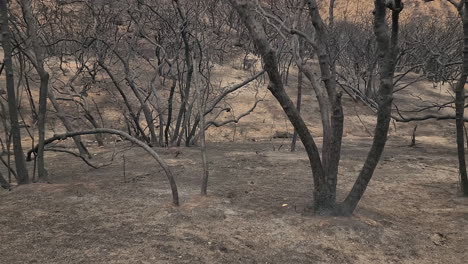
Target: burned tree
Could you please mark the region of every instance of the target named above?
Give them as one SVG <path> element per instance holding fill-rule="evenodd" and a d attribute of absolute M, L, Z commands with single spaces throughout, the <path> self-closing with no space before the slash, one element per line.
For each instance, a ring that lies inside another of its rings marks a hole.
<path fill-rule="evenodd" d="M 321 85 L 326 92 L 323 96 L 327 99 L 320 105 L 321 111 L 330 111 L 328 115 L 321 117 L 324 125 L 324 141 L 321 155 L 313 137 L 301 116 L 285 91 L 283 81 L 278 70 L 278 62 L 275 50 L 270 43 L 263 26 L 255 16 L 256 6 L 249 1 L 241 0 L 229 0 L 231 4 L 247 28 L 250 36 L 262 58 L 270 81 L 268 88 L 281 106 L 296 130 L 306 150 L 311 165 L 314 183 L 314 210 L 319 213 L 342 215 L 351 215 L 365 191 L 384 149 L 387 138 L 391 116 L 393 81 L 397 51 L 399 27 L 399 15 L 403 8 L 402 2 L 397 0 L 390 10 L 392 15 L 391 30 L 387 25 L 386 16 L 389 9 L 385 0 L 375 0 L 374 23 L 374 30 L 377 40 L 380 69 L 380 82 L 378 96 L 378 105 L 377 122 L 372 146 L 361 171 L 351 191 L 342 203 L 336 203 L 336 186 L 341 147 L 343 128 L 343 110 L 341 104 L 341 94 L 337 89 L 335 73 L 336 71 L 327 48 L 328 42 L 328 31 L 321 17 L 315 0 L 305 0 L 313 26 L 317 35 L 316 41 L 311 43 L 317 52 L 322 80 Z M 294 29 L 293 33 L 304 35 Z M 324 118 L 329 119 L 324 122 Z"/>
<path fill-rule="evenodd" d="M 6 0 L 0 0 L 0 13 L 2 38 L 1 39 L 4 52 L 4 61 L 6 77 L 6 85 L 8 98 L 8 102 L 11 132 L 13 142 L 15 161 L 17 176 L 17 180 L 19 184 L 25 184 L 29 183 L 29 177 L 25 162 L 21 141 L 21 133 L 18 118 L 17 101 L 15 88 L 12 55 L 11 34 L 9 27 L 9 20 L 8 9 Z"/>

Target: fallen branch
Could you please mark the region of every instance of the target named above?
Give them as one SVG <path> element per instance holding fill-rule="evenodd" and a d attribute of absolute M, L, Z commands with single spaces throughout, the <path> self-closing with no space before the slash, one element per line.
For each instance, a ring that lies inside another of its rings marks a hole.
<path fill-rule="evenodd" d="M 112 129 L 98 128 L 98 129 L 70 132 L 61 134 L 57 134 L 52 137 L 45 140 L 44 145 L 47 145 L 53 142 L 59 140 L 63 140 L 72 137 L 82 135 L 107 134 L 111 134 L 118 135 L 141 147 L 151 155 L 159 164 L 164 170 L 169 182 L 172 193 L 173 204 L 177 206 L 179 205 L 179 200 L 177 186 L 174 178 L 168 166 L 162 158 L 149 146 L 145 143 L 126 133 L 122 131 Z M 27 161 L 31 161 L 31 156 L 33 152 L 37 154 L 38 144 L 33 149 L 29 150 L 27 154 Z"/>

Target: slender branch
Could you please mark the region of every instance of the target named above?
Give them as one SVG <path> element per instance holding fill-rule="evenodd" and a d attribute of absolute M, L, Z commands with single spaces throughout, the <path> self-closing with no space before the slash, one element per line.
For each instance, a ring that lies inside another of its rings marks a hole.
<path fill-rule="evenodd" d="M 179 205 L 179 200 L 177 186 L 175 180 L 171 171 L 169 167 L 165 161 L 149 146 L 145 143 L 126 133 L 122 131 L 113 129 L 99 128 L 99 129 L 70 132 L 61 134 L 57 134 L 52 137 L 45 140 L 44 142 L 44 146 L 58 140 L 64 140 L 71 137 L 82 135 L 92 135 L 102 133 L 113 134 L 118 135 L 141 147 L 151 155 L 159 164 L 164 170 L 169 182 L 172 192 L 172 196 L 173 204 L 177 206 Z M 27 160 L 31 162 L 31 156 L 33 152 L 36 153 L 38 148 L 37 144 L 33 149 L 29 150 L 27 156 Z"/>

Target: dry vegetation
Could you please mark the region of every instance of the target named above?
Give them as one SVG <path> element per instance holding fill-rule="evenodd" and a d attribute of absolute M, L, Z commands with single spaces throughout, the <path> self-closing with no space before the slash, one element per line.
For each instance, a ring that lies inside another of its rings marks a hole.
<path fill-rule="evenodd" d="M 327 215 L 314 209 L 314 183 L 309 154 L 302 143 L 298 143 L 297 151 L 290 151 L 294 129 L 284 110 L 272 94 L 267 72 L 219 101 L 214 111 L 206 115 L 207 122 L 222 122 L 234 119 L 247 112 L 243 118 L 219 127 L 212 125 L 206 131 L 209 176 L 208 196 L 200 196 L 200 181 L 203 171 L 199 137 L 187 138 L 187 132 L 180 131 L 181 142 L 151 142 L 148 123 L 131 83 L 146 97 L 158 136 L 165 124 L 170 102 L 174 111 L 167 132 L 177 138 L 174 126 L 184 103 L 183 92 L 191 59 L 203 62 L 194 67 L 206 80 L 192 79 L 189 83 L 208 86 L 204 103 L 209 106 L 226 88 L 243 82 L 262 70 L 262 54 L 255 51 L 248 32 L 240 26 L 240 20 L 212 31 L 211 17 L 198 17 L 196 10 L 209 11 L 202 4 L 190 6 L 183 1 L 168 1 L 153 2 L 165 19 L 174 19 L 172 29 L 182 36 L 172 38 L 174 33 L 158 20 L 151 20 L 135 0 L 128 9 L 141 17 L 141 26 L 121 13 L 127 8 L 117 5 L 92 19 L 70 22 L 70 28 L 56 30 L 76 30 L 90 22 L 95 27 L 66 37 L 92 36 L 99 17 L 118 29 L 105 31 L 107 44 L 79 45 L 72 41 L 66 43 L 77 50 L 75 55 L 65 52 L 68 46 L 57 44 L 57 54 L 46 55 L 45 69 L 50 75 L 49 87 L 58 99 L 61 109 L 54 108 L 49 100 L 45 137 L 71 131 L 64 126 L 63 117 L 77 130 L 93 128 L 83 114 L 87 111 L 97 120 L 99 126 L 127 131 L 153 148 L 169 166 L 176 179 L 181 206 L 171 204 L 171 192 L 163 169 L 145 151 L 120 137 L 104 135 L 104 146 L 99 146 L 95 136 L 83 136 L 82 140 L 92 156 L 79 158 L 65 153 L 46 151 L 47 183 L 16 184 L 13 175 L 11 190 L 0 189 L 0 263 L 314 263 L 465 263 L 468 258 L 468 200 L 460 190 L 455 121 L 430 119 L 416 122 L 400 122 L 408 118 L 454 115 L 454 86 L 460 74 L 458 62 L 446 67 L 448 74 L 438 81 L 428 77 L 426 61 L 416 70 L 409 70 L 413 62 L 405 57 L 395 70 L 395 89 L 408 86 L 394 94 L 388 141 L 365 194 L 354 213 L 348 217 Z M 371 105 L 378 101 L 379 72 L 373 68 L 376 95 L 360 99 L 341 86 L 344 119 L 343 142 L 337 177 L 337 201 L 344 200 L 361 172 L 373 140 L 379 106 Z M 38 106 L 40 77 L 25 57 L 15 57 L 15 74 L 23 61 L 28 69 L 18 87 L 23 136 L 21 141 L 25 152 L 38 143 L 38 121 L 31 107 L 29 97 Z M 404 34 L 412 35 L 411 20 L 436 24 L 435 17 L 461 31 L 461 25 L 450 20 L 458 15 L 448 1 L 406 0 L 401 19 Z M 301 116 L 320 148 L 324 140 L 322 111 L 316 91 L 304 77 Z M 335 1 L 335 21 L 369 26 L 372 42 L 372 0 Z M 424 46 L 450 63 L 460 58 L 461 50 L 458 39 Z M 292 51 L 285 47 L 283 60 L 292 62 L 283 88 L 295 103 L 298 92 L 298 72 Z M 188 110 L 179 120 L 187 121 L 186 127 L 200 133 L 195 123 L 198 104 L 193 89 L 187 98 Z M 338 81 L 350 87 L 361 86 L 365 78 L 352 83 L 352 67 L 337 58 Z M 63 8 L 64 20 L 85 14 L 93 8 L 78 2 Z M 53 1 L 41 1 L 46 10 L 33 6 L 40 23 L 56 23 L 42 14 L 61 7 Z M 318 79 L 322 78 L 318 58 L 306 50 L 307 63 Z M 423 57 L 424 51 L 413 51 L 410 46 L 419 42 L 404 35 L 403 53 Z M 56 149 L 76 152 L 76 145 L 69 139 L 49 144 Z M 191 29 L 191 58 L 184 57 L 183 31 Z M 266 23 L 271 43 L 281 40 L 273 18 Z M 168 35 L 145 41 L 145 33 L 152 37 L 152 25 Z M 176 2 L 183 3 L 181 13 L 189 16 L 189 27 L 183 27 L 183 17 L 178 17 Z M 148 59 L 136 51 L 154 56 L 159 44 L 167 49 L 156 58 Z M 328 1 L 318 1 L 325 22 L 328 18 Z M 15 56 L 31 51 L 31 47 L 21 43 Z M 220 24 L 232 13 L 223 9 L 218 11 Z M 267 11 L 270 6 L 276 13 L 275 1 L 261 1 Z M 27 162 L 27 168 L 30 173 L 37 169 L 37 162 Z M 21 18 L 19 6 L 12 6 L 12 14 Z M 8 168 L 0 165 L 1 176 L 8 178 Z M 170 99 L 173 80 L 177 85 L 174 100 Z M 0 76 L 1 95 L 5 84 L 5 73 Z M 26 79 L 31 83 L 31 96 L 27 96 Z M 4 147 L 5 127 L 1 127 L 1 143 Z M 138 113 L 137 121 L 132 120 L 131 111 Z M 199 52 L 195 39 L 203 41 Z M 1 118 L 7 120 L 7 111 L 2 110 Z M 360 38 L 368 37 L 364 31 L 358 31 Z M 139 124 L 143 128 L 144 136 L 136 130 Z M 82 159 L 99 168 L 88 167 Z M 246 68 L 246 58 L 254 63 Z M 124 102 L 123 95 L 128 95 L 128 106 Z M 349 41 L 340 48 L 348 49 Z"/>
<path fill-rule="evenodd" d="M 271 98 L 265 100 L 257 110 L 237 125 L 237 142 L 231 142 L 234 127 L 209 130 L 208 154 L 211 174 L 208 197 L 199 197 L 199 178 L 202 172 L 198 150 L 194 148 L 157 148 L 177 177 L 181 193 L 181 208 L 175 208 L 170 203 L 170 193 L 162 170 L 141 150 L 126 143 L 117 143 L 117 151 L 126 150 L 116 156 L 112 165 L 98 169 L 85 168 L 79 159 L 54 153 L 47 153 L 48 165 L 54 167 L 51 176 L 51 184 L 36 184 L 14 188 L 11 192 L 0 191 L 0 222 L 4 231 L 0 234 L 1 252 L 10 252 L 1 259 L 5 263 L 464 263 L 468 233 L 465 227 L 468 223 L 468 201 L 460 195 L 458 188 L 455 146 L 453 140 L 453 123 L 448 121 L 419 123 L 416 147 L 409 147 L 412 125 L 397 124 L 392 128 L 391 137 L 380 165 L 365 197 L 352 218 L 337 218 L 310 216 L 311 181 L 307 157 L 302 148 L 296 153 L 289 152 L 290 139 L 270 139 L 277 132 L 292 132 L 276 103 Z M 368 135 L 354 112 L 358 112 L 365 125 L 371 127 L 374 122 L 373 112 L 345 97 L 346 111 L 351 113 L 346 121 L 347 128 L 339 177 L 343 187 L 338 192 L 342 196 L 351 186 L 369 147 Z M 93 164 L 106 165 L 115 151 L 112 143 L 103 148 L 92 147 Z M 440 90 L 427 83 L 407 91 L 429 97 Z M 249 106 L 248 95 L 233 101 L 236 109 Z M 307 109 L 317 103 L 307 91 L 303 102 Z M 320 126 L 312 124 L 312 131 L 320 131 Z M 122 154 L 126 161 L 124 177 Z M 22 245 L 28 245 L 28 251 L 21 251 Z M 237 77 L 224 75 L 225 79 Z M 90 137 L 89 145 L 95 144 Z"/>

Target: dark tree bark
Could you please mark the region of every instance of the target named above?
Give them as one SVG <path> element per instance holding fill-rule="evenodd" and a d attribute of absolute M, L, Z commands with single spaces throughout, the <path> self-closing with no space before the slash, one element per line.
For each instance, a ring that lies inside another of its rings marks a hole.
<path fill-rule="evenodd" d="M 329 34 L 325 25 L 320 15 L 316 0 L 304 0 L 309 8 L 309 16 L 316 32 L 316 48 L 321 74 L 321 78 L 328 96 L 328 104 L 331 115 L 329 124 L 324 124 L 323 144 L 322 153 L 322 164 L 326 179 L 327 187 L 332 193 L 320 198 L 326 200 L 323 204 L 335 203 L 336 197 L 336 187 L 338 170 L 340 159 L 343 130 L 343 111 L 341 103 L 341 94 L 336 91 L 336 80 L 335 67 L 330 56 L 329 41 Z"/>
<path fill-rule="evenodd" d="M 0 187 L 8 190 L 9 188 L 10 190 L 10 185 L 7 180 L 6 181 L 2 173 L 0 171 Z"/>
<path fill-rule="evenodd" d="M 391 35 L 389 31 L 386 21 L 387 8 L 384 0 L 375 0 L 374 29 L 377 41 L 379 60 L 381 70 L 380 75 L 380 82 L 378 103 L 377 122 L 372 146 L 362 169 L 351 191 L 339 208 L 341 214 L 348 215 L 352 214 L 363 195 L 365 191 L 383 152 L 387 139 L 391 116 L 391 109 L 392 105 L 394 84 L 393 80 L 396 62 L 399 27 L 399 15 L 403 8 L 403 4 L 401 0 L 396 0 L 394 9 L 392 11 L 392 22 Z"/>
<path fill-rule="evenodd" d="M 31 48 L 34 54 L 29 54 L 30 60 L 34 60 L 32 62 L 40 78 L 38 122 L 38 138 L 39 146 L 37 154 L 37 166 L 38 176 L 40 181 L 47 181 L 47 172 L 45 168 L 44 155 L 45 124 L 46 123 L 47 107 L 47 100 L 49 80 L 49 73 L 44 68 L 44 59 L 42 50 L 39 44 L 38 34 L 38 30 L 35 18 L 33 17 L 31 4 L 31 0 L 21 0 L 21 5 L 23 16 L 27 26 L 27 43 Z"/>
<path fill-rule="evenodd" d="M 189 100 L 194 67 L 192 59 L 190 41 L 189 37 L 189 33 L 187 29 L 188 25 L 188 22 L 185 11 L 180 4 L 180 0 L 172 0 L 175 4 L 176 9 L 183 23 L 181 33 L 182 38 L 184 45 L 184 52 L 185 60 L 187 71 L 186 77 L 185 86 L 181 94 L 181 103 L 172 140 L 172 143 L 177 142 L 176 144 L 179 146 L 185 129 L 186 122 L 189 117 L 187 113 L 188 100 Z"/>
<path fill-rule="evenodd" d="M 18 184 L 25 184 L 29 183 L 29 178 L 21 142 L 21 133 L 18 121 L 18 117 L 17 102 L 15 92 L 14 77 L 12 57 L 12 47 L 10 41 L 10 32 L 8 24 L 8 9 L 6 0 L 0 0 L 0 13 L 2 36 L 2 45 L 4 52 L 4 61 L 6 77 L 6 84 L 8 99 L 9 114 L 10 118 L 11 134 L 13 143 L 16 169 L 17 175 L 17 180 Z"/>
<path fill-rule="evenodd" d="M 312 43 L 317 51 L 322 80 L 327 94 L 317 93 L 321 110 L 331 109 L 330 117 L 322 114 L 322 121 L 324 128 L 324 140 L 321 158 L 313 138 L 293 103 L 286 93 L 278 69 L 278 64 L 275 50 L 271 47 L 262 24 L 255 19 L 255 8 L 250 1 L 242 0 L 229 0 L 231 4 L 236 10 L 249 32 L 250 36 L 263 60 L 270 82 L 268 88 L 280 104 L 297 132 L 303 143 L 310 161 L 314 182 L 314 210 L 318 213 L 341 215 L 351 215 L 361 198 L 371 178 L 383 151 L 387 138 L 391 116 L 391 112 L 393 84 L 398 38 L 399 14 L 403 7 L 401 1 L 397 0 L 396 5 L 392 11 L 392 30 L 390 35 L 386 21 L 387 8 L 384 0 L 375 0 L 375 33 L 377 37 L 381 67 L 378 115 L 375 133 L 372 146 L 364 165 L 352 190 L 343 203 L 336 205 L 336 186 L 343 131 L 343 111 L 341 103 L 341 94 L 336 91 L 336 78 L 335 69 L 328 50 L 327 30 L 320 16 L 316 0 L 304 0 L 309 8 L 309 14 L 317 35 L 317 43 Z M 320 88 L 315 84 L 313 75 L 305 69 L 304 74 L 316 86 L 315 90 L 320 92 Z"/>
<path fill-rule="evenodd" d="M 199 77 L 199 71 L 198 66 L 199 65 L 195 64 L 194 71 L 194 83 L 196 91 L 198 114 L 200 118 L 199 126 L 200 140 L 200 147 L 202 159 L 203 169 L 201 180 L 201 195 L 207 195 L 208 180 L 209 174 L 209 170 L 208 166 L 206 146 L 205 135 L 205 106 L 204 93 L 202 90 L 202 83 Z"/>
<path fill-rule="evenodd" d="M 57 101 L 54 93 L 50 88 L 48 92 L 48 97 L 51 103 L 55 110 L 58 117 L 68 132 L 71 132 L 75 130 L 73 125 L 67 118 L 65 114 L 65 112 Z M 89 158 L 93 157 L 91 155 L 83 143 L 80 136 L 75 136 L 72 138 L 80 154 L 81 155 Z"/>
<path fill-rule="evenodd" d="M 298 73 L 298 79 L 297 94 L 296 107 L 299 114 L 301 110 L 302 94 L 303 78 L 303 74 L 301 70 L 299 68 Z M 294 152 L 296 149 L 296 145 L 297 137 L 298 135 L 296 130 L 294 130 L 294 132 L 291 145 L 291 152 Z"/>
<path fill-rule="evenodd" d="M 269 77 L 269 83 L 268 88 L 272 94 L 277 100 L 288 117 L 298 134 L 307 152 L 312 170 L 314 182 L 314 203 L 322 205 L 326 207 L 334 207 L 334 202 L 322 197 L 329 197 L 329 191 L 326 187 L 326 181 L 319 151 L 316 144 L 305 123 L 290 98 L 285 91 L 281 76 L 278 70 L 278 64 L 276 56 L 276 52 L 271 46 L 262 25 L 254 18 L 254 9 L 250 1 L 242 0 L 229 0 L 231 4 L 236 10 L 248 30 L 251 37 L 259 53 L 263 59 L 267 73 Z"/>
<path fill-rule="evenodd" d="M 459 9 L 459 13 L 462 19 L 463 23 L 464 44 L 463 53 L 463 61 L 461 75 L 455 88 L 455 92 L 456 122 L 456 137 L 459 168 L 461 189 L 464 196 L 468 196 L 468 177 L 466 165 L 465 151 L 464 138 L 464 118 L 465 96 L 465 92 L 464 88 L 467 80 L 468 74 L 468 0 L 464 0 L 464 7 Z"/>

